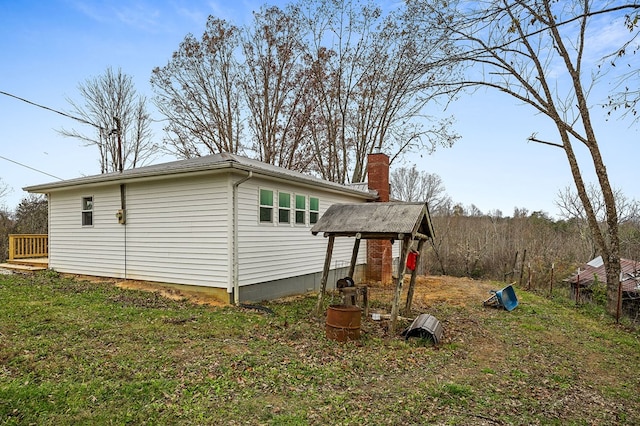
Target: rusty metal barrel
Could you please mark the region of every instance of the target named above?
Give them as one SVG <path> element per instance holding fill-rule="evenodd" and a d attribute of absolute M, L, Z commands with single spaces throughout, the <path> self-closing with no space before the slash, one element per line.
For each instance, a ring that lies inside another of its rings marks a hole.
<path fill-rule="evenodd" d="M 327 310 L 326 323 L 326 337 L 332 340 L 343 342 L 350 340 L 357 340 L 360 338 L 361 316 L 361 307 L 350 305 L 330 305 Z"/>

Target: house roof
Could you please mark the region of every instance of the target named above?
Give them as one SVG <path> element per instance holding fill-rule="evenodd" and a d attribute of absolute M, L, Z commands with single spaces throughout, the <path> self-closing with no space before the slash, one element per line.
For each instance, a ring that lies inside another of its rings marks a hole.
<path fill-rule="evenodd" d="M 601 283 L 606 283 L 606 273 L 604 263 L 602 257 L 598 256 L 590 261 L 580 268 L 579 272 L 568 279 L 570 283 L 575 284 L 579 280 L 581 286 L 587 287 L 593 284 L 596 278 Z M 621 267 L 620 279 L 622 283 L 622 291 L 629 292 L 636 292 L 640 291 L 640 262 L 622 258 L 624 259 L 620 259 Z"/>
<path fill-rule="evenodd" d="M 226 153 L 221 153 L 153 165 L 104 174 L 95 175 L 25 187 L 25 191 L 37 193 L 44 193 L 67 189 L 78 186 L 113 184 L 134 181 L 158 179 L 187 174 L 196 174 L 235 170 L 255 173 L 257 175 L 322 187 L 326 189 L 344 193 L 349 193 L 370 200 L 377 198 L 377 192 L 359 187 L 352 187 L 324 180 L 297 172 L 234 154 Z"/>
<path fill-rule="evenodd" d="M 355 236 L 359 234 L 361 239 L 401 239 L 401 235 L 421 238 L 435 236 L 426 203 L 409 203 L 394 202 L 390 203 L 342 204 L 331 205 L 310 231 L 315 235 L 321 232 L 326 236 Z"/>

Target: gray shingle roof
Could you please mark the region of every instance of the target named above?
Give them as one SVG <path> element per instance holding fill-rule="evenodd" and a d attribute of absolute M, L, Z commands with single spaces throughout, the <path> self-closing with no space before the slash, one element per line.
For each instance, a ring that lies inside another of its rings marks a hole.
<path fill-rule="evenodd" d="M 398 239 L 399 234 L 412 235 L 419 233 L 430 237 L 434 235 L 427 206 L 425 203 L 406 203 L 395 202 L 391 203 L 337 204 L 330 206 L 310 231 L 315 235 L 321 232 L 326 235 L 343 236 L 354 236 L 359 233 L 363 239 Z"/>
<path fill-rule="evenodd" d="M 345 185 L 327 181 L 311 176 L 234 154 L 221 153 L 211 155 L 153 165 L 104 174 L 95 175 L 25 187 L 24 190 L 29 192 L 42 193 L 83 185 L 98 185 L 110 183 L 121 183 L 141 179 L 158 178 L 190 173 L 210 172 L 233 169 L 246 172 L 250 171 L 259 175 L 288 180 L 322 187 L 326 189 L 350 193 L 368 199 L 375 199 L 376 195 L 357 187 L 353 188 Z"/>

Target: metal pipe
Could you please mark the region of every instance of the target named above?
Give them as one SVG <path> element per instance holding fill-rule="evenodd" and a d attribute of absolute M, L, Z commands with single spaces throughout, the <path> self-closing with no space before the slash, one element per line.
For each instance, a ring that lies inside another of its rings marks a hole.
<path fill-rule="evenodd" d="M 239 298 L 238 263 L 238 199 L 237 192 L 240 185 L 253 177 L 253 172 L 249 170 L 248 175 L 237 181 L 233 185 L 232 195 L 233 201 L 233 211 L 232 213 L 233 219 L 232 261 L 232 281 L 234 296 L 234 304 L 239 306 L 240 302 Z"/>

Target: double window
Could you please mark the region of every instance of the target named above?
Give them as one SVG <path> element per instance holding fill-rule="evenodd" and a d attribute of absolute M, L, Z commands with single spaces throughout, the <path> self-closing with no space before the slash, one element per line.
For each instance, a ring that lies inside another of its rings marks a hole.
<path fill-rule="evenodd" d="M 276 209 L 276 195 L 277 193 L 277 220 L 279 224 L 290 224 L 292 220 L 292 212 L 295 225 L 301 225 L 314 224 L 318 221 L 319 215 L 319 199 L 316 197 L 308 197 L 305 195 L 297 194 L 293 195 L 287 192 L 280 192 L 276 193 L 269 189 L 259 189 L 259 223 L 273 223 L 276 218 L 273 213 Z"/>
<path fill-rule="evenodd" d="M 82 197 L 82 208 L 81 212 L 82 222 L 82 226 L 93 226 L 93 196 L 87 197 Z"/>

